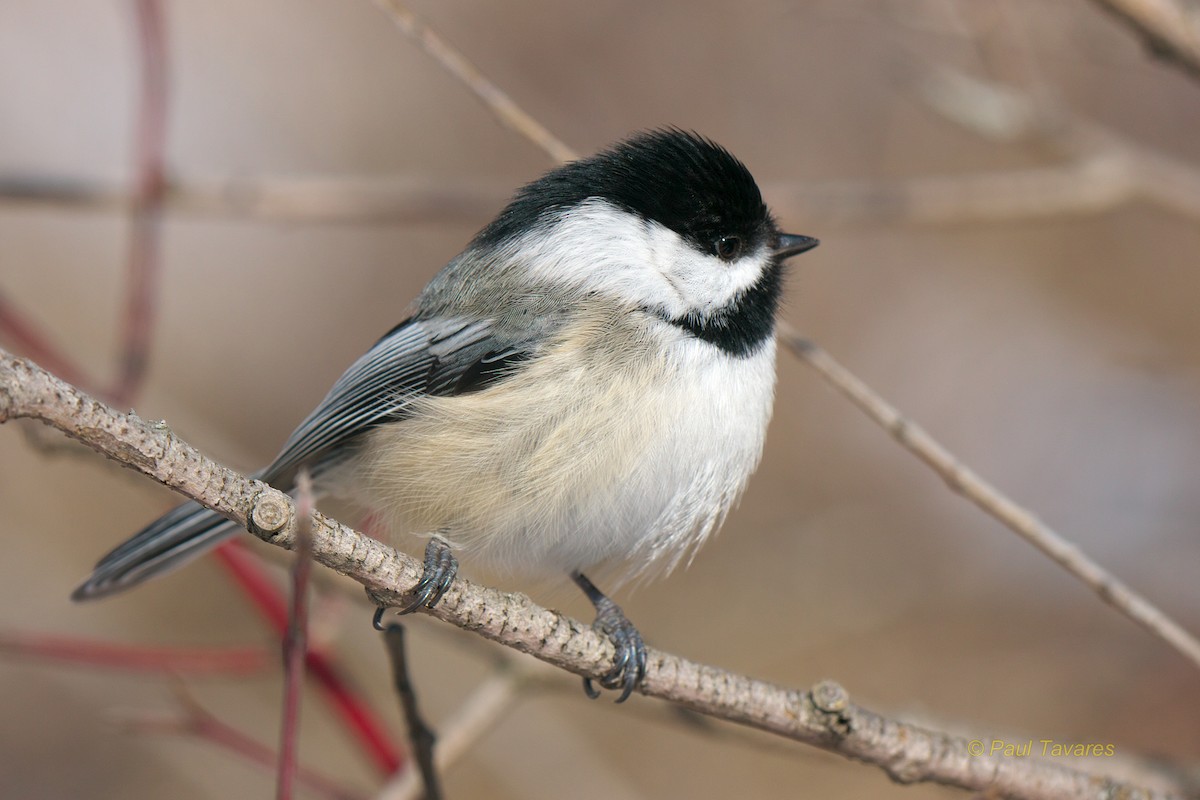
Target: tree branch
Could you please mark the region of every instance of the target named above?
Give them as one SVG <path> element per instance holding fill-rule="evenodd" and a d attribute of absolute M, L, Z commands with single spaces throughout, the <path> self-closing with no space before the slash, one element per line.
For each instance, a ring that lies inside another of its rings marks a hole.
<path fill-rule="evenodd" d="M 678 703 L 696 711 L 786 737 L 878 766 L 899 783 L 928 781 L 980 791 L 1032 798 L 1090 798 L 1120 794 L 1130 798 L 1155 798 L 1169 795 L 1080 772 L 1050 761 L 1004 757 L 975 747 L 976 742 L 887 718 L 851 703 L 845 691 L 833 682 L 822 682 L 809 691 L 785 688 L 651 649 L 642 694 Z M 0 422 L 21 417 L 40 419 L 119 463 L 137 470 L 245 526 L 265 542 L 289 549 L 295 548 L 297 524 L 294 507 L 288 495 L 219 465 L 176 437 L 167 426 L 116 411 L 30 363 L 0 350 Z M 583 623 L 537 605 L 523 595 L 484 587 L 459 577 L 430 615 L 580 675 L 597 679 L 609 671 L 614 653 L 612 643 Z M 422 563 L 315 511 L 312 517 L 312 553 L 315 560 L 362 583 L 376 602 L 399 606 L 421 576 Z"/>

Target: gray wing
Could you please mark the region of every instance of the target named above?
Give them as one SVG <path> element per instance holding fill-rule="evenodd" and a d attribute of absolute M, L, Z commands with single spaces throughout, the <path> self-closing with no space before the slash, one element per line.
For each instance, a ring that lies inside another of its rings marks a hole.
<path fill-rule="evenodd" d="M 490 322 L 443 318 L 405 321 L 388 333 L 342 375 L 316 409 L 295 430 L 272 465 L 256 476 L 285 491 L 291 490 L 296 468 L 307 463 L 315 473 L 336 463 L 360 435 L 380 424 L 405 418 L 413 399 L 423 395 L 451 395 L 477 391 L 503 378 L 533 352 L 534 343 L 508 341 L 496 335 Z M 89 578 L 71 595 L 77 601 L 93 599 L 121 591 L 180 566 L 239 532 L 239 526 L 193 501 L 171 510 L 102 558 Z"/>
<path fill-rule="evenodd" d="M 480 390 L 509 374 L 516 365 L 532 353 L 533 343 L 507 341 L 497 336 L 490 321 L 468 321 L 452 317 L 405 321 L 388 333 L 342 375 L 318 407 L 297 427 L 263 477 L 268 482 L 287 477 L 301 464 L 310 464 L 316 471 L 337 461 L 345 446 L 373 427 L 404 418 L 414 398 L 424 395 L 455 395 Z"/>

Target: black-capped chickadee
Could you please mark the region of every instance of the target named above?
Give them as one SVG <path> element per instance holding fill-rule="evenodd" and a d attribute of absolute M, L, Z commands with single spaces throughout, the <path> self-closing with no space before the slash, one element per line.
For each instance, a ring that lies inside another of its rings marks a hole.
<path fill-rule="evenodd" d="M 426 285 L 410 315 L 353 364 L 257 478 L 290 491 L 298 468 L 307 466 L 320 490 L 357 498 L 392 529 L 429 535 L 424 574 L 406 611 L 435 606 L 454 578 L 458 566 L 452 550 L 521 571 L 569 573 L 597 608 L 596 628 L 613 639 L 617 658 L 600 685 L 630 694 L 645 673 L 645 646 L 621 610 L 581 573 L 602 562 L 621 564 L 626 578 L 671 570 L 719 526 L 759 461 L 776 383 L 774 327 L 784 259 L 817 246 L 816 239 L 779 233 L 749 170 L 725 149 L 695 134 L 671 129 L 639 134 L 597 155 L 562 166 L 521 189 L 506 209 Z M 114 593 L 181 564 L 237 532 L 236 525 L 191 501 L 166 514 L 104 557 L 72 597 L 82 601 Z"/>

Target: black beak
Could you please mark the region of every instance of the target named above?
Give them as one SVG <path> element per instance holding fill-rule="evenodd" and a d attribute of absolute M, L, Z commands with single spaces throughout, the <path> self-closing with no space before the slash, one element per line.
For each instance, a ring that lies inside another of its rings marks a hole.
<path fill-rule="evenodd" d="M 777 259 L 781 261 L 815 248 L 820 243 L 817 239 L 803 235 L 779 234 L 777 238 L 774 254 Z"/>

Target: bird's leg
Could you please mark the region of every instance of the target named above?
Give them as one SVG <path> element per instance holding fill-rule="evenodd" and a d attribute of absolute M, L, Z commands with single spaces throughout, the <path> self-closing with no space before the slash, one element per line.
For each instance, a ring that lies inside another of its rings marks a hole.
<path fill-rule="evenodd" d="M 643 680 L 646 670 L 647 654 L 645 645 L 640 634 L 617 604 L 604 594 L 580 571 L 572 571 L 571 577 L 587 596 L 596 609 L 596 617 L 592 628 L 608 637 L 615 647 L 613 668 L 598 680 L 601 687 L 608 689 L 621 689 L 621 694 L 616 703 L 624 702 Z M 591 678 L 584 678 L 584 690 L 591 699 L 599 698 L 600 692 L 593 686 Z"/>
<path fill-rule="evenodd" d="M 402 615 L 412 613 L 421 607 L 433 609 L 453 583 L 458 572 L 458 562 L 451 550 L 449 543 L 439 534 L 434 534 L 426 545 L 422 577 L 411 591 L 412 601 L 397 612 Z M 387 608 L 380 606 L 376 611 L 373 621 L 374 627 L 378 630 L 383 630 L 382 617 Z"/>

